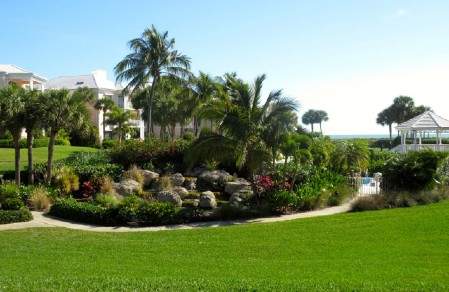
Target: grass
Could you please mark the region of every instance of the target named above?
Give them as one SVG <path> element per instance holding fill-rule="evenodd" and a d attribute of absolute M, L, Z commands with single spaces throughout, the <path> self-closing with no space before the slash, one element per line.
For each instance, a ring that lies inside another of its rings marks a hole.
<path fill-rule="evenodd" d="M 0 148 L 0 173 L 6 171 L 14 171 L 14 149 L 8 148 Z M 55 145 L 54 158 L 55 160 L 62 159 L 68 156 L 73 152 L 84 151 L 90 152 L 97 151 L 97 149 L 88 147 L 70 146 L 65 146 Z M 33 154 L 35 163 L 47 161 L 47 147 L 42 147 L 38 148 L 34 148 Z M 27 149 L 21 149 L 21 169 L 24 169 L 27 164 Z"/>
<path fill-rule="evenodd" d="M 0 291 L 18 290 L 70 290 L 74 291 L 99 290 L 220 290 L 302 290 L 306 291 L 351 290 L 449 290 L 449 201 L 437 204 L 410 208 L 346 214 L 267 224 L 245 225 L 195 230 L 168 231 L 151 233 L 97 233 L 60 229 L 47 229 L 43 228 L 0 232 Z"/>

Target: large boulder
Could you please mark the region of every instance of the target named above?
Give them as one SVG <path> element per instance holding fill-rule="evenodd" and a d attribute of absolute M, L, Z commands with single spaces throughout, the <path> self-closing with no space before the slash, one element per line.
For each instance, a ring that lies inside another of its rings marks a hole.
<path fill-rule="evenodd" d="M 141 170 L 141 173 L 143 177 L 144 178 L 143 183 L 145 186 L 148 186 L 159 178 L 159 174 L 158 173 L 147 170 Z"/>
<path fill-rule="evenodd" d="M 245 204 L 252 198 L 254 194 L 252 190 L 250 189 L 243 189 L 239 191 L 232 194 L 231 195 L 229 201 L 231 205 L 236 206 L 241 206 Z"/>
<path fill-rule="evenodd" d="M 231 175 L 227 172 L 223 170 L 214 170 L 212 171 L 205 171 L 201 173 L 198 177 L 197 181 L 197 185 L 198 189 L 203 190 L 223 191 L 225 186 L 225 183 L 233 180 L 234 179 L 232 175 Z"/>
<path fill-rule="evenodd" d="M 208 209 L 213 209 L 217 207 L 217 204 L 215 196 L 213 192 L 209 191 L 204 191 L 206 192 L 201 193 L 199 204 L 200 209 L 201 208 Z"/>
<path fill-rule="evenodd" d="M 117 183 L 113 183 L 113 188 L 118 195 L 122 196 L 126 196 L 132 194 L 138 193 L 142 191 L 142 187 L 140 183 L 134 180 L 130 179 L 125 179 Z"/>
<path fill-rule="evenodd" d="M 251 190 L 251 183 L 246 180 L 242 178 L 239 178 L 234 181 L 226 182 L 225 185 L 225 190 L 224 188 L 225 193 L 231 195 L 235 193 L 237 193 L 243 190 Z"/>
<path fill-rule="evenodd" d="M 189 191 L 185 188 L 180 186 L 175 186 L 177 187 L 173 187 L 173 192 L 177 193 L 181 198 L 183 198 L 189 195 Z"/>
<path fill-rule="evenodd" d="M 177 193 L 170 191 L 161 191 L 157 193 L 156 198 L 159 201 L 164 202 L 168 202 L 173 204 L 176 206 L 180 207 L 182 206 L 182 202 L 181 198 Z"/>
<path fill-rule="evenodd" d="M 188 190 L 196 190 L 197 178 L 195 177 L 186 177 L 184 183 L 184 187 Z"/>
<path fill-rule="evenodd" d="M 176 173 L 170 176 L 170 178 L 171 182 L 173 186 L 182 186 L 185 180 L 184 176 L 180 173 Z"/>

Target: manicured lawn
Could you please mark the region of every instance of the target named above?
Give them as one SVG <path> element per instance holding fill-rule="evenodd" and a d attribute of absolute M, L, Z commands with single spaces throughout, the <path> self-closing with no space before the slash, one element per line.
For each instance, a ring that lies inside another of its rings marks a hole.
<path fill-rule="evenodd" d="M 148 233 L 94 233 L 60 229 L 36 229 L 0 232 L 0 290 L 120 290 L 127 289 L 150 290 L 276 290 L 424 290 L 449 290 L 449 201 L 437 204 L 412 208 L 348 214 L 278 223 L 236 226 L 212 229 L 188 230 Z"/>
<path fill-rule="evenodd" d="M 14 149 L 6 148 L 0 148 L 0 172 L 14 170 Z M 87 152 L 97 151 L 97 149 L 88 147 L 68 146 L 59 146 L 55 146 L 54 159 L 56 160 L 64 158 L 70 155 L 71 153 L 81 151 L 89 151 Z M 34 148 L 33 155 L 34 153 L 34 162 L 43 162 L 47 161 L 47 147 L 42 147 L 40 148 Z M 21 149 L 21 168 L 23 169 L 27 164 L 27 149 Z"/>

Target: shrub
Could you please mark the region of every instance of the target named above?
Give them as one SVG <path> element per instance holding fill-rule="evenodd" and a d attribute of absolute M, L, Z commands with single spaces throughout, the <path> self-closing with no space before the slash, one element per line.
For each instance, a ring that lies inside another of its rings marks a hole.
<path fill-rule="evenodd" d="M 68 167 L 63 167 L 56 170 L 52 179 L 53 184 L 59 189 L 62 195 L 67 195 L 79 189 L 79 179 L 72 168 Z"/>
<path fill-rule="evenodd" d="M 105 194 L 100 194 L 96 195 L 95 200 L 96 203 L 101 206 L 107 208 L 113 208 L 118 206 L 120 202 L 118 198 L 115 196 L 109 193 Z"/>
<path fill-rule="evenodd" d="M 94 178 L 93 180 L 93 184 L 96 190 L 104 194 L 114 194 L 115 192 L 114 186 L 113 185 L 114 181 L 108 176 L 104 176 L 102 177 Z"/>
<path fill-rule="evenodd" d="M 32 190 L 29 200 L 28 198 L 28 203 L 31 208 L 32 209 L 38 211 L 46 211 L 49 209 L 51 201 L 49 197 L 47 189 L 43 187 L 37 187 Z"/>
<path fill-rule="evenodd" d="M 447 154 L 439 152 L 436 152 L 429 150 L 423 151 L 414 151 L 388 160 L 382 172 L 383 174 L 383 188 L 392 191 L 403 191 L 418 192 L 422 190 L 431 190 L 435 185 L 437 174 L 437 169 Z"/>
<path fill-rule="evenodd" d="M 33 148 L 48 147 L 49 142 L 49 138 L 46 137 L 44 138 L 33 139 Z M 14 148 L 14 144 L 12 139 L 1 139 L 0 142 L 0 148 Z M 56 139 L 55 141 L 55 145 L 66 145 L 70 146 L 70 141 L 66 139 Z M 27 143 L 26 139 L 21 139 L 19 142 L 20 148 L 27 148 Z"/>
<path fill-rule="evenodd" d="M 25 206 L 22 200 L 18 198 L 12 198 L 12 197 L 4 200 L 1 204 L 1 208 L 4 210 L 18 210 Z"/>
<path fill-rule="evenodd" d="M 135 165 L 142 167 L 146 164 L 151 162 L 156 169 L 163 170 L 169 163 L 174 167 L 173 171 L 178 171 L 182 172 L 183 168 L 183 156 L 184 150 L 188 147 L 189 142 L 185 140 L 177 140 L 172 142 L 168 142 L 156 139 L 153 139 L 149 141 L 127 140 L 122 145 L 118 145 L 112 148 L 109 153 L 113 162 L 118 163 L 128 169 L 131 165 Z"/>
<path fill-rule="evenodd" d="M 351 204 L 351 211 L 355 212 L 359 211 L 376 210 L 384 209 L 386 205 L 386 204 L 384 196 L 380 195 L 373 195 L 371 196 L 366 196 L 360 197 Z"/>
<path fill-rule="evenodd" d="M 0 224 L 6 224 L 18 222 L 24 222 L 29 221 L 33 219 L 32 216 L 31 212 L 26 208 L 22 208 L 18 210 L 0 210 Z"/>
<path fill-rule="evenodd" d="M 57 200 L 50 208 L 49 214 L 56 217 L 62 218 L 79 222 L 102 225 L 116 225 L 115 216 L 113 213 L 113 209 L 106 209 L 100 206 L 89 203 L 83 202 L 85 203 L 79 202 L 72 198 L 62 198 Z"/>
<path fill-rule="evenodd" d="M 2 204 L 6 199 L 13 198 L 20 198 L 21 196 L 19 187 L 17 187 L 17 185 L 13 183 L 5 183 L 0 185 L 0 204 Z"/>
<path fill-rule="evenodd" d="M 267 199 L 270 207 L 273 212 L 278 212 L 283 213 L 296 209 L 296 207 L 298 202 L 298 198 L 295 193 L 291 192 L 287 190 L 280 190 L 271 192 L 267 195 Z"/>
<path fill-rule="evenodd" d="M 141 184 L 143 184 L 144 180 L 143 174 L 142 174 L 140 169 L 135 165 L 132 165 L 127 171 L 123 173 L 123 177 L 125 178 L 134 180 Z"/>
<path fill-rule="evenodd" d="M 144 201 L 139 205 L 137 217 L 141 225 L 157 225 L 174 223 L 176 213 L 176 209 L 173 204 L 160 202 L 150 202 Z"/>
<path fill-rule="evenodd" d="M 139 208 L 143 200 L 135 195 L 131 195 L 131 196 L 126 197 L 122 202 L 119 207 L 118 213 L 119 219 L 120 221 L 125 223 L 130 222 L 134 222 L 138 221 L 138 216 Z"/>
<path fill-rule="evenodd" d="M 172 190 L 172 181 L 169 176 L 164 176 L 160 177 L 157 183 L 157 186 L 158 190 L 163 191 L 168 190 Z"/>
<path fill-rule="evenodd" d="M 84 198 L 89 198 L 93 196 L 95 192 L 94 186 L 93 186 L 92 182 L 88 181 L 84 181 L 81 186 L 80 195 Z"/>
<path fill-rule="evenodd" d="M 104 139 L 102 143 L 102 148 L 105 149 L 110 149 L 117 146 L 118 144 L 118 140 L 112 139 Z"/>
<path fill-rule="evenodd" d="M 101 177 L 108 176 L 114 179 L 118 179 L 122 173 L 123 169 L 120 165 L 112 163 L 106 152 L 100 151 L 97 152 L 77 152 L 64 159 L 55 162 L 54 165 L 55 171 L 63 166 L 67 166 L 71 167 L 82 182 Z M 46 165 L 44 164 L 35 165 L 37 178 L 42 178 L 44 177 Z"/>

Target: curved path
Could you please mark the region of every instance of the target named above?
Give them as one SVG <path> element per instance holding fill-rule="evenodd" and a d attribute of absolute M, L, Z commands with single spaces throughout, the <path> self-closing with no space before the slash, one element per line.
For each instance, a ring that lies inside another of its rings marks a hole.
<path fill-rule="evenodd" d="M 132 232 L 155 231 L 189 229 L 237 225 L 249 223 L 265 223 L 285 221 L 297 219 L 331 215 L 348 212 L 350 209 L 351 201 L 340 206 L 330 207 L 318 210 L 281 216 L 260 218 L 244 220 L 220 221 L 216 221 L 173 225 L 150 227 L 109 227 L 85 224 L 62 220 L 46 216 L 41 212 L 32 212 L 33 216 L 33 221 L 7 224 L 0 225 L 0 231 L 22 229 L 40 227 L 60 227 L 78 230 L 100 232 Z"/>

